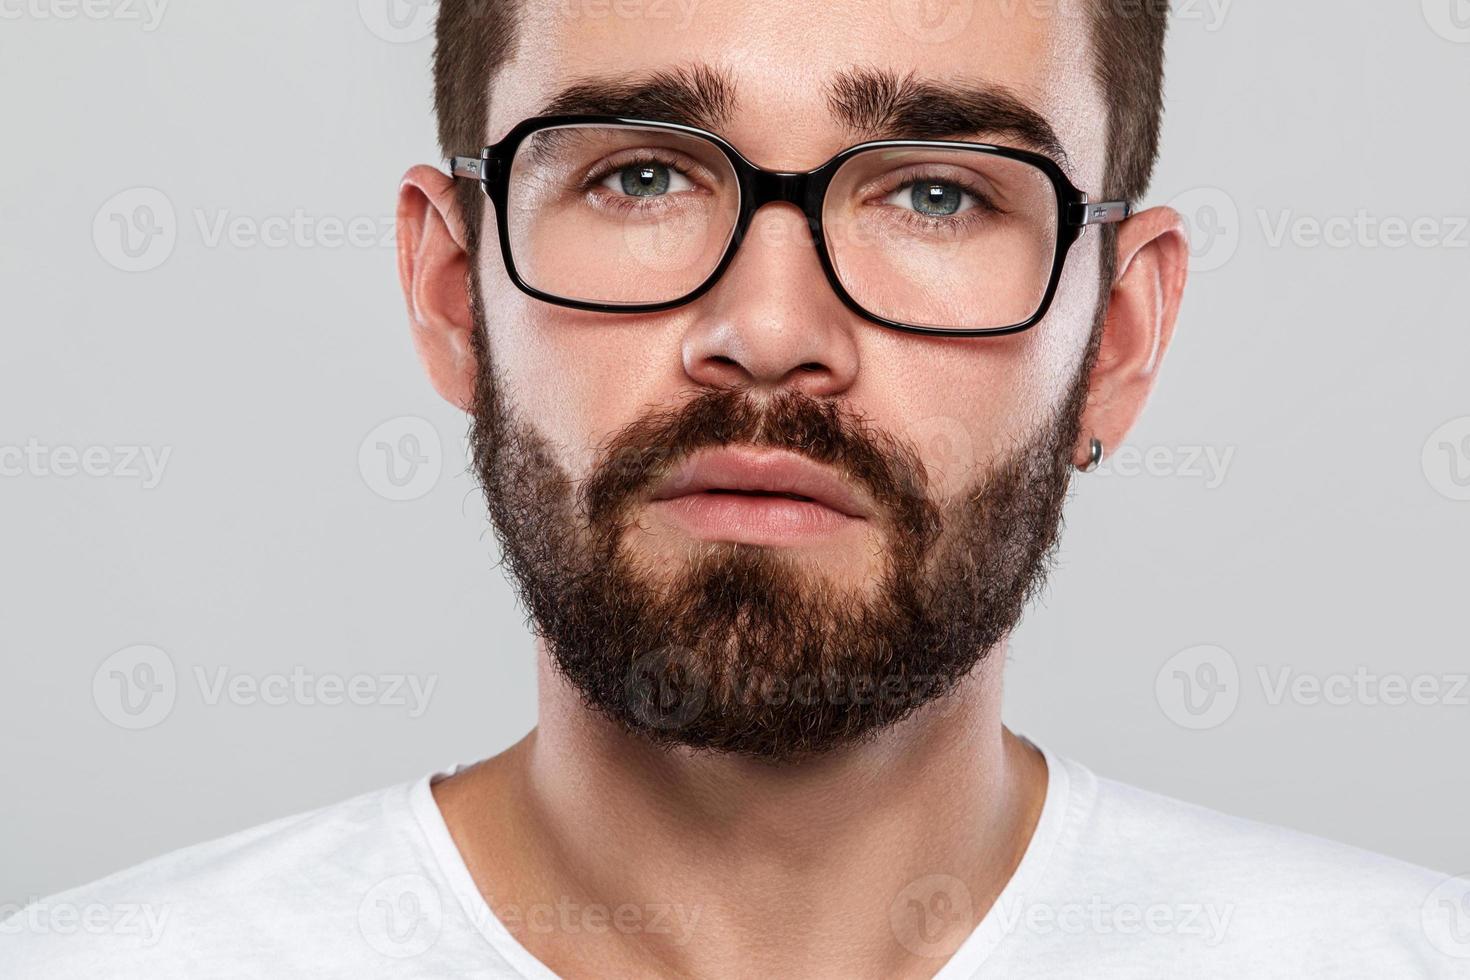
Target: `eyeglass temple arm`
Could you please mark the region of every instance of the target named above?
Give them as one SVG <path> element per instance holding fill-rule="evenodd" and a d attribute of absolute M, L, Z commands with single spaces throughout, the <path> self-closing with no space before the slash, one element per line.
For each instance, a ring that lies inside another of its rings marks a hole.
<path fill-rule="evenodd" d="M 481 179 L 487 171 L 490 160 L 480 157 L 455 156 L 446 161 L 446 166 L 454 177 L 463 177 L 477 179 Z"/>
<path fill-rule="evenodd" d="M 1108 224 L 1122 222 L 1134 213 L 1132 202 L 1123 201 L 1092 202 L 1084 201 L 1073 205 L 1069 223 L 1080 227 L 1098 224 Z"/>

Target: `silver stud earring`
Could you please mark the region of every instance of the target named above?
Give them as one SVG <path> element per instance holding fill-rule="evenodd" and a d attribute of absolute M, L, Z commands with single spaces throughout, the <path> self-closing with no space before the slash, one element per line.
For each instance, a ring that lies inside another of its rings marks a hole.
<path fill-rule="evenodd" d="M 1089 458 L 1087 463 L 1079 467 L 1079 471 L 1085 473 L 1094 472 L 1102 462 L 1104 457 L 1104 447 L 1101 441 L 1095 437 L 1090 439 Z"/>

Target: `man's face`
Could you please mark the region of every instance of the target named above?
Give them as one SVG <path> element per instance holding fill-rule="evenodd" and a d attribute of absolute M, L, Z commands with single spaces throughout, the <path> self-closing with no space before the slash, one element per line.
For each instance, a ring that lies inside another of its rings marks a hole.
<path fill-rule="evenodd" d="M 943 338 L 887 330 L 850 312 L 828 285 L 801 212 L 784 203 L 763 208 L 719 284 L 688 306 L 651 315 L 578 312 L 532 299 L 511 285 L 490 232 L 478 259 L 476 312 L 485 348 L 475 407 L 477 460 L 513 571 L 559 666 L 594 707 L 655 738 L 784 758 L 870 734 L 948 688 L 1011 629 L 1053 540 L 1086 390 L 1084 363 L 1098 305 L 1098 247 L 1091 231 L 1073 248 L 1049 314 L 1035 329 L 1002 338 Z M 1047 17 L 998 0 L 946 6 L 911 0 L 841 3 L 570 4 L 525 0 L 517 54 L 494 82 L 489 130 L 492 142 L 559 92 L 590 79 L 636 83 L 656 74 L 706 66 L 728 82 L 729 110 L 718 132 L 758 166 L 807 171 L 859 139 L 833 109 L 834 91 L 858 73 L 950 85 L 1001 86 L 1048 121 L 1067 153 L 1068 177 L 1084 190 L 1101 187 L 1105 111 L 1094 84 L 1085 5 L 1062 3 Z M 815 675 L 898 681 L 895 698 L 819 694 L 820 707 L 771 690 L 735 692 L 744 679 Z M 674 674 L 698 687 L 696 707 L 672 718 L 656 696 Z M 1003 132 L 950 133 L 949 137 L 1028 147 Z M 785 494 L 749 494 L 752 483 L 787 488 Z"/>

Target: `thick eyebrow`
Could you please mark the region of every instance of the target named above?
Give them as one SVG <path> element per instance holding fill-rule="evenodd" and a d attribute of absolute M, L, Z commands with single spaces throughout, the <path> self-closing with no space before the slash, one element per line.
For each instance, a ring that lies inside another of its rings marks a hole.
<path fill-rule="evenodd" d="M 540 108 L 538 115 L 583 114 L 622 116 L 682 124 L 716 132 L 725 128 L 733 112 L 735 102 L 733 78 L 726 72 L 704 64 L 695 64 L 633 77 L 592 77 L 579 80 L 558 93 Z"/>
<path fill-rule="evenodd" d="M 912 72 L 901 76 L 885 69 L 863 68 L 839 73 L 828 88 L 828 105 L 847 129 L 854 142 L 882 139 L 959 139 L 981 135 L 1010 138 L 1065 165 L 1070 161 L 1051 123 L 1007 88 L 993 83 L 948 82 L 917 78 Z"/>
<path fill-rule="evenodd" d="M 979 135 L 1008 138 L 1068 166 L 1068 157 L 1050 122 L 1004 86 L 991 83 L 952 82 L 918 78 L 911 72 L 903 76 L 882 68 L 858 68 L 838 73 L 828 85 L 827 104 L 852 143 L 883 139 L 963 139 Z M 537 115 L 582 114 L 611 115 L 678 123 L 719 133 L 727 128 L 737 105 L 735 80 L 728 71 L 701 62 L 637 76 L 587 76 L 564 88 L 539 108 Z"/>

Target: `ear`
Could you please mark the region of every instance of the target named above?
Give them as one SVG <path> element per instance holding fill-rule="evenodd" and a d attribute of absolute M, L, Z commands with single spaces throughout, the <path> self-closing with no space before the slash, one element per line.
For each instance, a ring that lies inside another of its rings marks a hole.
<path fill-rule="evenodd" d="M 1117 263 L 1098 357 L 1090 378 L 1090 391 L 1083 417 L 1081 440 L 1073 458 L 1080 467 L 1089 460 L 1091 438 L 1097 438 L 1108 452 L 1120 446 L 1142 411 L 1155 383 L 1163 358 L 1172 338 L 1187 274 L 1189 243 L 1182 218 L 1174 209 L 1160 207 L 1137 213 L 1119 225 L 1116 237 Z"/>
<path fill-rule="evenodd" d="M 416 350 L 433 386 L 446 400 L 466 411 L 472 403 L 476 370 L 471 338 L 473 329 L 468 288 L 469 258 L 465 248 L 464 226 L 457 207 L 454 179 L 433 167 L 422 165 L 412 168 L 401 182 L 397 211 L 397 246 L 399 275 L 406 302 Z"/>

